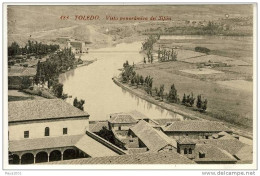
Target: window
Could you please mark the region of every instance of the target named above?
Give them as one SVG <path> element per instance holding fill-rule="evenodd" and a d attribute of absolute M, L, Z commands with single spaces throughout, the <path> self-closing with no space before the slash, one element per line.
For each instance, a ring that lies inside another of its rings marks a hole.
<path fill-rule="evenodd" d="M 24 131 L 24 138 L 29 138 L 29 131 Z"/>
<path fill-rule="evenodd" d="M 203 152 L 199 152 L 199 158 L 205 158 L 205 153 Z"/>
<path fill-rule="evenodd" d="M 68 130 L 67 128 L 63 128 L 63 135 L 67 134 Z"/>
<path fill-rule="evenodd" d="M 49 127 L 46 127 L 45 130 L 45 136 L 49 136 L 50 132 Z"/>
<path fill-rule="evenodd" d="M 184 149 L 184 154 L 185 154 L 189 153 L 187 152 L 187 148 Z"/>
<path fill-rule="evenodd" d="M 120 127 L 119 125 L 118 130 L 121 130 L 121 126 Z"/>
<path fill-rule="evenodd" d="M 189 148 L 189 154 L 192 154 L 192 150 L 193 149 Z"/>
<path fill-rule="evenodd" d="M 207 139 L 210 137 L 206 136 L 204 137 Z"/>
<path fill-rule="evenodd" d="M 131 140 L 130 138 L 129 142 L 133 142 L 132 138 Z"/>

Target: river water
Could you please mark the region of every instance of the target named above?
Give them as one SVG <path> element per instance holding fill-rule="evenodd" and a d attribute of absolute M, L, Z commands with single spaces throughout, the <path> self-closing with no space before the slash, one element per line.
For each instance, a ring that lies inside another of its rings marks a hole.
<path fill-rule="evenodd" d="M 128 60 L 130 64 L 142 62 L 143 56 L 139 53 L 141 46 L 141 41 L 128 44 L 124 43 L 116 45 L 115 47 L 98 49 L 94 50 L 89 50 L 89 54 L 85 54 L 80 57 L 84 60 L 92 60 L 97 59 L 97 61 L 87 66 L 80 67 L 65 73 L 60 76 L 60 80 L 64 87 L 64 92 L 73 97 L 66 100 L 66 101 L 72 104 L 75 97 L 85 100 L 84 110 L 90 114 L 90 120 L 107 120 L 110 113 L 123 112 L 128 112 L 134 110 L 136 110 L 144 114 L 150 118 L 158 119 L 159 118 L 174 118 L 182 120 L 183 118 L 181 115 L 165 110 L 142 99 L 124 90 L 112 82 L 112 77 L 117 76 L 121 73 L 118 69 L 122 68 L 124 62 Z"/>

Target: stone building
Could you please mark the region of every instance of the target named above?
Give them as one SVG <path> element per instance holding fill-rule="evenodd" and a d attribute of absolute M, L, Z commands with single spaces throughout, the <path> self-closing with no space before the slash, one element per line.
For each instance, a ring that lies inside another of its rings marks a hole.
<path fill-rule="evenodd" d="M 232 130 L 227 127 L 221 123 L 220 122 L 210 121 L 202 120 L 204 121 L 196 120 L 188 120 L 184 121 L 177 121 L 170 123 L 169 123 L 162 127 L 162 131 L 168 136 L 177 139 L 179 139 L 185 136 L 189 138 L 196 139 L 212 139 L 214 134 L 215 135 L 223 131 L 229 134 L 233 134 Z"/>
<path fill-rule="evenodd" d="M 11 156 L 10 164 L 29 164 L 47 162 L 80 158 L 93 157 L 112 156 L 126 153 L 122 150 L 89 131 L 89 114 L 80 110 L 60 99 L 46 99 L 44 100 L 14 101 L 8 103 L 8 136 L 9 142 L 8 151 L 10 152 Z"/>

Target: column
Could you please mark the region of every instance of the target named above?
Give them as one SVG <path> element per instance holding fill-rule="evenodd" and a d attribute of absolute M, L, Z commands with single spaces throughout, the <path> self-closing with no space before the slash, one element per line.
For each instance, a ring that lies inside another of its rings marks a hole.
<path fill-rule="evenodd" d="M 48 152 L 47 151 L 48 158 L 47 162 L 49 162 L 50 153 Z"/>
<path fill-rule="evenodd" d="M 34 165 L 36 162 L 36 155 L 34 155 Z"/>
<path fill-rule="evenodd" d="M 17 155 L 19 156 L 19 163 L 21 166 L 21 155 Z"/>
<path fill-rule="evenodd" d="M 63 150 L 61 153 L 61 160 L 63 160 Z"/>

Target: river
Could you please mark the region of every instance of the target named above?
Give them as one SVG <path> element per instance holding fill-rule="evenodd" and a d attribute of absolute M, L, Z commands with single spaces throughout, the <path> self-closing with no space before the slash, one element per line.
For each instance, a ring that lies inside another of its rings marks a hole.
<path fill-rule="evenodd" d="M 124 62 L 128 60 L 130 64 L 142 62 L 143 56 L 139 53 L 141 46 L 141 41 L 128 44 L 125 43 L 119 44 L 114 47 L 89 50 L 89 54 L 85 54 L 80 57 L 84 60 L 92 60 L 97 59 L 97 61 L 87 66 L 80 67 L 76 69 L 68 71 L 60 76 L 60 80 L 64 87 L 64 92 L 73 97 L 66 100 L 66 101 L 72 104 L 75 97 L 85 100 L 84 110 L 90 114 L 90 120 L 107 120 L 110 113 L 125 112 L 136 110 L 144 114 L 150 118 L 156 119 L 161 118 L 173 118 L 182 120 L 183 118 L 181 115 L 171 112 L 148 102 L 126 91 L 119 87 L 112 81 L 112 77 L 117 76 L 121 73 L 118 69 L 122 68 Z"/>

